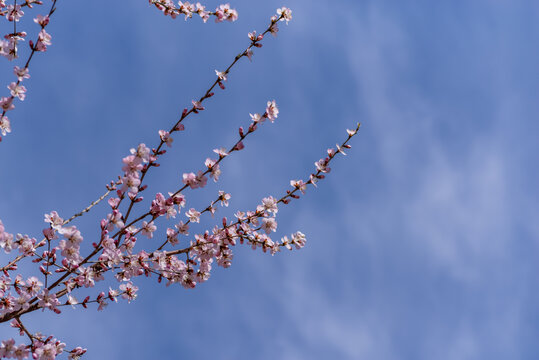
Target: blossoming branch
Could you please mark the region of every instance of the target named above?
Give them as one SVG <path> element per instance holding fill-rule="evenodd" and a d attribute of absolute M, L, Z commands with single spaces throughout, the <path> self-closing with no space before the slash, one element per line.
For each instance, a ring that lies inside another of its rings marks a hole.
<path fill-rule="evenodd" d="M 227 269 L 232 264 L 234 247 L 243 244 L 273 255 L 284 249 L 300 249 L 306 245 L 306 235 L 298 231 L 277 241 L 269 236 L 276 231 L 278 207 L 300 197 L 299 192 L 304 194 L 308 186 L 314 186 L 331 171 L 330 164 L 338 153 L 345 155 L 344 149 L 350 148 L 349 142 L 357 133 L 360 127 L 347 131 L 347 138 L 340 144 L 327 150 L 327 156 L 315 162 L 316 169 L 307 179 L 290 181 L 291 189 L 279 197 L 268 196 L 253 210 L 236 212 L 232 221 L 223 216 L 220 223 L 201 233 L 189 235 L 191 224 L 202 223 L 204 214 L 215 214 L 219 206 L 228 208 L 231 195 L 220 189 L 208 205 L 199 209 L 189 206 L 186 194 L 192 190 L 205 188 L 209 179 L 218 182 L 224 160 L 233 154 L 245 148 L 245 140 L 265 122 L 273 122 L 279 117 L 279 110 L 275 100 L 268 101 L 264 110 L 250 115 L 249 126 L 238 128 L 238 140 L 226 148 L 215 148 L 213 157 L 208 157 L 200 171 L 183 173 L 178 180 L 182 185 L 166 194 L 156 193 L 147 208 L 141 210 L 143 195 L 150 186 L 143 181 L 151 169 L 159 166 L 159 160 L 173 144 L 175 134 L 185 130 L 184 122 L 188 116 L 204 110 L 204 102 L 214 95 L 216 85 L 223 89 L 233 67 L 243 56 L 252 59 L 254 49 L 262 47 L 262 41 L 268 32 L 275 36 L 279 30 L 278 23 L 292 19 L 290 8 L 282 7 L 271 17 L 269 26 L 261 33 L 249 32 L 250 44 L 223 71 L 215 70 L 215 80 L 202 96 L 183 109 L 179 118 L 168 130 L 158 130 L 159 143 L 153 149 L 141 143 L 122 159 L 122 175 L 107 185 L 107 191 L 83 210 L 65 220 L 55 211 L 45 215 L 46 228 L 40 241 L 28 235 L 9 233 L 0 220 L 0 245 L 7 254 L 18 250 L 18 255 L 1 268 L 0 285 L 0 323 L 8 323 L 28 340 L 18 345 L 14 339 L 3 340 L 0 345 L 0 358 L 33 359 L 55 359 L 58 355 L 67 354 L 70 359 L 77 359 L 87 351 L 79 346 L 67 352 L 64 343 L 56 338 L 31 330 L 24 324 L 23 319 L 38 310 L 50 310 L 59 315 L 63 306 L 86 308 L 95 303 L 99 311 L 118 299 L 135 300 L 139 289 L 133 281 L 140 276 L 156 276 L 158 282 L 165 280 L 167 285 L 176 284 L 191 289 L 208 280 L 214 264 Z M 30 42 L 31 53 L 24 67 L 13 69 L 18 80 L 8 86 L 12 97 L 3 97 L 0 101 L 3 110 L 0 126 L 3 136 L 10 131 L 10 125 L 5 113 L 15 107 L 12 103 L 15 97 L 24 100 L 26 89 L 20 83 L 29 77 L 28 66 L 34 52 L 43 52 L 50 43 L 50 36 L 44 31 L 55 8 L 56 0 L 52 0 L 50 14 L 34 19 L 42 27 L 36 42 Z M 202 5 L 179 1 L 177 6 L 170 0 L 149 0 L 150 4 L 173 18 L 183 14 L 186 20 L 197 14 L 205 22 L 213 15 L 216 22 L 237 20 L 238 13 L 228 5 L 221 5 L 211 12 Z M 99 235 L 85 255 L 81 254 L 84 238 L 77 226 L 69 224 L 89 211 L 106 198 L 110 209 L 99 223 Z M 24 13 L 21 8 L 42 5 L 41 1 L 28 0 L 23 4 L 6 5 L 4 0 L 0 0 L 1 14 L 14 23 L 14 35 L 17 21 Z M 0 43 L 0 53 L 8 54 L 7 58 L 16 59 L 18 42 L 24 37 L 7 36 L 8 41 Z M 15 273 L 22 260 L 27 260 L 37 266 L 36 274 L 28 277 Z M 120 284 L 105 291 L 92 290 L 107 277 L 117 279 Z M 156 243 L 140 241 L 140 236 L 154 240 L 161 223 L 165 223 L 164 238 Z"/>

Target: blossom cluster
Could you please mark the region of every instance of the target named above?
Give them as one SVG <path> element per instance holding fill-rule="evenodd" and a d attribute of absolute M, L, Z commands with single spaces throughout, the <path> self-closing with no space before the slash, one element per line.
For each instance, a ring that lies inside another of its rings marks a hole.
<path fill-rule="evenodd" d="M 229 4 L 222 4 L 217 7 L 214 12 L 206 10 L 206 7 L 198 2 L 194 4 L 187 2 L 178 1 L 178 6 L 176 6 L 172 0 L 149 0 L 149 3 L 155 5 L 155 7 L 162 11 L 165 16 L 169 16 L 174 19 L 179 15 L 184 15 L 186 20 L 192 17 L 194 14 L 198 14 L 205 24 L 211 16 L 215 16 L 215 22 L 221 22 L 226 20 L 232 22 L 237 20 L 238 14 L 236 10 L 231 8 Z"/>
<path fill-rule="evenodd" d="M 10 92 L 10 96 L 6 96 L 0 97 L 0 108 L 1 112 L 0 117 L 0 142 L 3 136 L 5 136 L 12 131 L 10 121 L 6 114 L 7 112 L 16 108 L 12 101 L 16 98 L 22 101 L 26 98 L 26 87 L 21 84 L 24 79 L 30 78 L 29 71 L 29 64 L 35 52 L 45 52 L 52 43 L 52 36 L 45 30 L 55 9 L 56 0 L 53 0 L 49 13 L 46 15 L 38 15 L 32 20 L 41 27 L 35 42 L 30 39 L 29 44 L 31 51 L 23 67 L 15 66 L 13 71 L 16 77 L 16 81 L 12 82 L 7 86 Z M 25 40 L 27 32 L 17 30 L 17 24 L 24 15 L 23 7 L 31 8 L 35 5 L 41 5 L 44 3 L 39 0 L 27 0 L 22 4 L 6 5 L 4 0 L 0 0 L 0 15 L 5 16 L 8 21 L 13 22 L 13 32 L 4 35 L 4 40 L 0 40 L 0 55 L 5 57 L 10 61 L 18 58 L 18 43 Z"/>
<path fill-rule="evenodd" d="M 35 5 L 41 5 L 44 3 L 40 0 L 26 0 L 21 4 L 6 5 L 5 0 L 0 0 L 0 16 L 4 16 L 9 22 L 13 22 L 13 31 L 3 36 L 5 40 L 0 40 L 0 55 L 5 57 L 9 60 L 15 60 L 18 56 L 18 43 L 27 37 L 27 32 L 17 30 L 17 24 L 25 14 L 23 10 L 24 6 L 30 9 Z M 34 22 L 38 24 L 41 28 L 38 35 L 38 38 L 35 44 L 30 40 L 30 48 L 36 47 L 36 51 L 42 52 L 46 51 L 46 46 L 51 44 L 50 43 L 51 36 L 45 31 L 45 27 L 48 25 L 50 16 L 52 15 L 54 4 L 48 15 L 38 15 L 34 18 Z"/>

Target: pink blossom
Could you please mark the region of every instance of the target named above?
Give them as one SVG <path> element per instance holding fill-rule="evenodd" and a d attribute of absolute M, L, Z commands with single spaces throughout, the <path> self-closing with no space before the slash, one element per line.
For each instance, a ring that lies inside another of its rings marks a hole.
<path fill-rule="evenodd" d="M 225 72 L 221 72 L 217 70 L 215 70 L 216 75 L 217 75 L 219 80 L 224 81 L 228 80 L 227 79 L 227 73 Z"/>
<path fill-rule="evenodd" d="M 13 352 L 14 352 L 16 348 L 14 339 L 9 339 L 7 340 L 3 340 L 0 346 L 0 357 L 3 358 L 9 358 L 13 357 Z"/>
<path fill-rule="evenodd" d="M 72 295 L 68 295 L 68 297 L 66 301 L 66 304 L 71 305 L 71 306 L 74 310 L 76 308 L 75 305 L 79 304 L 78 300 L 73 296 Z"/>
<path fill-rule="evenodd" d="M 277 14 L 281 17 L 280 21 L 286 21 L 287 25 L 292 18 L 292 10 L 289 10 L 291 9 L 284 7 L 280 7 L 282 8 L 277 9 Z"/>
<path fill-rule="evenodd" d="M 271 34 L 275 37 L 276 37 L 279 30 L 278 27 L 277 23 L 273 23 L 270 27 L 269 30 Z M 277 19 L 273 19 L 271 20 L 275 20 Z"/>
<path fill-rule="evenodd" d="M 217 264 L 222 267 L 227 268 L 231 266 L 231 262 L 233 258 L 233 256 L 232 251 L 228 248 L 220 248 L 220 253 L 217 258 Z"/>
<path fill-rule="evenodd" d="M 21 343 L 18 347 L 17 345 L 13 351 L 13 357 L 18 360 L 27 359 L 29 356 L 29 349 L 26 345 L 22 344 Z"/>
<path fill-rule="evenodd" d="M 21 310 L 19 309 L 25 310 L 29 308 L 30 306 L 29 301 L 30 301 L 32 297 L 28 294 L 27 294 L 22 290 L 20 290 L 20 296 L 14 300 L 16 305 L 15 305 L 14 309 Z"/>
<path fill-rule="evenodd" d="M 38 293 L 37 297 L 40 301 L 38 302 L 39 306 L 53 310 L 54 309 L 60 304 L 59 300 L 56 298 L 56 294 L 52 293 L 51 292 L 50 294 L 48 289 L 44 289 L 39 293 Z"/>
<path fill-rule="evenodd" d="M 109 198 L 107 202 L 113 209 L 117 208 L 120 202 L 120 198 Z"/>
<path fill-rule="evenodd" d="M 219 149 L 215 149 L 212 151 L 219 155 L 220 158 L 227 156 L 228 154 L 225 148 L 221 148 Z"/>
<path fill-rule="evenodd" d="M 189 186 L 193 189 L 194 189 L 205 186 L 207 182 L 207 178 L 202 171 L 198 171 L 197 176 L 193 173 L 184 173 L 182 177 L 183 177 L 183 183 Z"/>
<path fill-rule="evenodd" d="M 245 51 L 245 55 L 247 56 L 250 61 L 252 61 L 253 52 L 250 48 Z"/>
<path fill-rule="evenodd" d="M 229 12 L 229 15 L 227 20 L 233 22 L 237 20 L 238 16 L 238 14 L 236 10 L 235 9 L 231 9 Z"/>
<path fill-rule="evenodd" d="M 3 40 L 0 40 L 0 55 L 4 56 L 5 57 L 10 61 L 16 58 L 17 56 L 17 41 L 12 37 L 10 37 L 7 41 Z"/>
<path fill-rule="evenodd" d="M 33 19 L 35 23 L 36 23 L 44 27 L 48 25 L 50 20 L 48 15 L 46 16 L 41 15 L 37 15 L 36 18 Z"/>
<path fill-rule="evenodd" d="M 257 113 L 254 114 L 249 114 L 253 123 L 259 123 L 264 122 L 265 119 L 266 118 Z"/>
<path fill-rule="evenodd" d="M 168 131 L 160 130 L 159 131 L 159 135 L 161 140 L 166 143 L 167 146 L 170 147 L 172 146 L 172 143 L 174 139 L 171 137 Z"/>
<path fill-rule="evenodd" d="M 277 227 L 277 223 L 273 217 L 268 217 L 270 218 L 263 218 L 262 220 L 262 224 L 261 226 L 264 231 L 268 234 L 272 231 L 275 232 Z"/>
<path fill-rule="evenodd" d="M 219 200 L 221 201 L 221 205 L 227 207 L 228 207 L 229 203 L 227 202 L 230 200 L 231 196 L 230 194 L 226 193 L 223 191 L 219 191 Z"/>
<path fill-rule="evenodd" d="M 163 194 L 161 193 L 157 193 L 154 200 L 153 200 L 151 204 L 150 213 L 155 217 L 160 216 L 165 214 L 167 210 L 167 206 L 166 200 Z"/>
<path fill-rule="evenodd" d="M 186 202 L 185 197 L 183 194 L 178 194 L 174 195 L 174 194 L 169 192 L 169 196 L 171 197 L 173 203 L 177 205 L 178 205 L 178 209 L 181 209 L 181 207 L 184 207 Z"/>
<path fill-rule="evenodd" d="M 344 155 L 348 155 L 342 150 L 342 147 L 338 144 L 336 144 L 337 150 L 339 152 Z"/>
<path fill-rule="evenodd" d="M 52 211 L 51 213 L 47 214 L 45 214 L 45 222 L 49 223 L 52 228 L 56 230 L 59 230 L 63 224 L 64 220 L 60 217 L 56 211 Z"/>
<path fill-rule="evenodd" d="M 47 46 L 51 45 L 52 43 L 51 38 L 52 40 L 52 36 L 46 32 L 44 28 L 40 31 L 40 32 L 38 36 L 38 40 L 34 48 L 36 51 L 40 52 L 44 52 L 47 50 Z"/>
<path fill-rule="evenodd" d="M 189 226 L 188 224 L 184 224 L 181 220 L 175 227 L 178 229 L 178 233 L 184 235 L 188 235 Z"/>
<path fill-rule="evenodd" d="M 189 219 L 192 222 L 200 223 L 200 217 L 201 213 L 192 208 L 190 210 L 185 213 L 185 214 Z"/>
<path fill-rule="evenodd" d="M 332 158 L 333 157 L 335 156 L 336 152 L 336 150 L 332 148 L 328 148 L 327 151 L 328 157 Z"/>
<path fill-rule="evenodd" d="M 238 142 L 234 147 L 234 150 L 238 151 L 244 149 L 245 146 L 244 145 L 242 141 Z"/>
<path fill-rule="evenodd" d="M 104 296 L 105 296 L 104 292 L 101 292 L 96 300 L 98 300 L 97 301 L 99 305 L 97 310 L 100 311 L 104 310 L 107 305 L 108 307 L 108 302 L 107 304 L 106 299 Z"/>
<path fill-rule="evenodd" d="M 22 81 L 24 79 L 30 78 L 29 71 L 30 70 L 26 67 L 20 68 L 17 66 L 15 66 L 14 69 L 14 73 L 17 77 L 19 81 Z"/>
<path fill-rule="evenodd" d="M 24 41 L 24 40 L 27 35 L 27 33 L 23 31 L 15 33 L 12 33 L 4 35 L 4 38 L 8 39 L 11 41 L 17 42 L 20 41 Z"/>
<path fill-rule="evenodd" d="M 290 244 L 290 239 L 289 241 L 288 236 L 285 235 L 281 240 L 282 247 L 283 246 L 285 246 L 288 250 L 292 250 L 292 248 Z"/>
<path fill-rule="evenodd" d="M 192 17 L 192 14 L 195 10 L 195 5 L 191 4 L 190 3 L 186 1 L 186 2 L 179 1 L 178 3 L 179 5 L 179 11 L 184 14 L 185 14 L 185 20 Z"/>
<path fill-rule="evenodd" d="M 34 296 L 38 293 L 43 285 L 43 283 L 38 280 L 37 277 L 33 276 L 29 278 L 28 278 L 26 282 L 26 291 L 27 291 L 29 295 Z"/>
<path fill-rule="evenodd" d="M 131 173 L 127 176 L 123 177 L 122 180 L 123 185 L 122 190 L 130 189 L 129 190 L 129 191 L 135 194 L 138 192 L 138 188 L 141 182 L 138 173 L 134 172 L 132 173 Z"/>
<path fill-rule="evenodd" d="M 207 183 L 207 178 L 202 171 L 198 171 L 196 178 L 197 183 L 199 188 L 205 187 Z"/>
<path fill-rule="evenodd" d="M 270 252 L 272 256 L 278 252 L 280 252 L 281 251 L 280 246 L 278 243 L 273 243 L 273 244 L 270 248 Z"/>
<path fill-rule="evenodd" d="M 148 162 L 150 157 L 150 149 L 143 143 L 142 143 L 138 145 L 137 149 L 133 149 L 135 148 L 130 149 L 131 154 L 138 158 L 142 159 L 143 162 Z"/>
<path fill-rule="evenodd" d="M 1 277 L 0 278 L 0 297 L 3 297 L 5 294 L 10 288 L 11 284 L 11 279 L 7 277 L 3 276 Z"/>
<path fill-rule="evenodd" d="M 277 252 L 280 251 L 279 246 L 278 244 L 273 241 L 270 237 L 266 235 L 261 235 L 259 241 L 262 241 L 262 246 L 263 252 L 265 252 L 269 249 L 272 256 Z"/>
<path fill-rule="evenodd" d="M 72 350 L 71 351 L 68 357 L 68 359 L 78 360 L 79 358 L 87 352 L 87 349 L 84 349 L 80 347 L 78 347 Z"/>
<path fill-rule="evenodd" d="M 14 109 L 15 107 L 13 104 L 13 97 L 1 97 L 0 100 L 0 108 L 4 111 L 8 111 Z"/>
<path fill-rule="evenodd" d="M 143 221 L 142 225 L 142 229 L 141 234 L 147 236 L 148 238 L 152 238 L 153 237 L 153 233 L 155 232 L 157 228 L 154 224 L 153 222 L 147 223 L 149 222 Z"/>
<path fill-rule="evenodd" d="M 300 249 L 304 247 L 306 243 L 306 238 L 304 234 L 299 231 L 292 235 L 292 238 L 291 243 L 295 245 L 297 249 Z"/>
<path fill-rule="evenodd" d="M 36 238 L 31 238 L 27 235 L 25 235 L 17 234 L 16 239 L 18 240 L 16 240 L 19 245 L 19 251 L 23 254 L 32 254 L 35 250 L 34 246 L 36 242 Z"/>
<path fill-rule="evenodd" d="M 199 15 L 203 20 L 204 23 L 206 23 L 209 18 L 210 14 L 210 12 L 205 10 L 205 6 L 201 5 L 198 1 L 196 4 L 196 8 L 195 12 L 199 14 Z"/>
<path fill-rule="evenodd" d="M 170 244 L 175 245 L 176 245 L 179 243 L 178 238 L 178 232 L 171 228 L 167 228 L 166 235 L 167 233 L 167 240 Z"/>
<path fill-rule="evenodd" d="M 130 282 L 126 283 L 124 283 L 119 286 L 119 289 L 123 292 L 122 294 L 122 298 L 127 299 L 129 303 L 130 302 L 136 299 L 137 295 L 138 287 L 135 286 Z"/>
<path fill-rule="evenodd" d="M 210 171 L 210 177 L 215 181 L 213 182 L 217 182 L 221 173 L 221 171 L 219 167 L 219 164 L 217 164 L 217 161 L 209 158 L 207 158 L 205 162 L 205 164 Z"/>
<path fill-rule="evenodd" d="M 143 166 L 142 165 L 142 158 L 139 157 L 135 155 L 130 155 L 123 158 L 122 161 L 124 165 L 121 169 L 127 173 L 135 173 L 142 170 Z"/>
<path fill-rule="evenodd" d="M 62 353 L 65 346 L 65 344 L 59 342 L 54 340 L 45 344 L 40 344 L 36 346 L 34 353 L 37 357 L 37 359 L 44 360 L 52 360 L 56 359 L 56 356 Z"/>
<path fill-rule="evenodd" d="M 173 218 L 175 218 L 178 212 L 177 211 L 174 207 L 175 206 L 167 206 L 166 209 L 166 218 L 169 219 L 172 217 Z"/>
<path fill-rule="evenodd" d="M 95 272 L 91 267 L 82 267 L 82 266 L 78 268 L 79 272 L 79 276 L 75 279 L 77 285 L 87 287 L 85 288 L 94 287 L 95 285 L 95 281 L 97 280 L 98 281 L 103 279 L 103 277 Z"/>
<path fill-rule="evenodd" d="M 248 33 L 248 36 L 251 41 L 256 42 L 260 41 L 262 40 L 264 36 L 263 34 L 258 34 L 258 36 L 256 31 L 251 31 L 253 32 Z"/>
<path fill-rule="evenodd" d="M 228 4 L 220 5 L 215 11 L 216 18 L 215 22 L 221 22 L 225 20 L 231 21 L 232 22 L 237 20 L 238 16 L 238 14 L 236 10 L 230 8 L 230 5 L 227 3 Z"/>
<path fill-rule="evenodd" d="M 272 123 L 278 116 L 279 111 L 278 109 L 275 100 L 273 100 L 267 102 L 266 113 L 268 118 Z"/>
<path fill-rule="evenodd" d="M 83 240 L 83 238 L 79 230 L 74 226 L 60 228 L 59 233 L 63 235 L 71 246 L 78 246 Z"/>
<path fill-rule="evenodd" d="M 109 287 L 109 290 L 108 295 L 109 299 L 115 302 L 117 302 L 117 298 L 120 294 L 120 292 Z"/>
<path fill-rule="evenodd" d="M 12 96 L 14 97 L 18 97 L 22 102 L 25 98 L 26 94 L 26 89 L 25 87 L 21 85 L 17 85 L 16 83 L 12 82 L 8 87 Z"/>
<path fill-rule="evenodd" d="M 204 108 L 199 101 L 197 101 L 193 100 L 192 103 L 195 110 L 195 111 L 198 110 L 204 110 Z"/>
<path fill-rule="evenodd" d="M 304 195 L 307 185 L 302 181 L 304 180 L 291 180 L 289 184 L 297 189 L 299 189 Z"/>
<path fill-rule="evenodd" d="M 118 228 L 122 228 L 124 227 L 124 223 L 122 215 L 123 214 L 116 209 L 115 208 L 112 212 L 107 215 L 107 221 L 111 224 L 115 225 Z"/>
<path fill-rule="evenodd" d="M 13 235 L 9 233 L 5 232 L 3 232 L 3 227 L 4 226 L 0 227 L 0 247 L 2 247 L 6 253 L 10 253 L 12 250 L 17 248 L 18 244 L 17 243 L 13 241 Z"/>
<path fill-rule="evenodd" d="M 2 314 L 9 313 L 7 312 L 15 311 L 17 305 L 13 296 L 9 295 L 7 296 L 5 296 L 2 300 Z"/>
<path fill-rule="evenodd" d="M 273 213 L 274 215 L 278 212 L 277 201 L 276 199 L 271 196 L 268 197 L 264 198 L 263 197 L 262 202 L 261 211 L 267 211 Z"/>
<path fill-rule="evenodd" d="M 6 136 L 6 134 L 11 132 L 10 122 L 7 116 L 4 116 L 0 117 L 0 131 L 2 134 L 2 136 Z"/>
<path fill-rule="evenodd" d="M 15 5 L 9 5 L 7 6 L 6 19 L 11 22 L 14 21 L 18 22 L 20 19 L 24 14 L 25 13 L 21 10 L 21 6 L 19 5 L 13 6 Z"/>
<path fill-rule="evenodd" d="M 240 221 L 245 221 L 246 219 L 245 213 L 241 211 L 237 211 L 235 214 L 235 217 Z"/>
<path fill-rule="evenodd" d="M 184 173 L 183 176 L 183 183 L 189 186 L 193 189 L 198 187 L 197 184 L 196 176 L 195 174 L 191 172 L 192 173 Z"/>
<path fill-rule="evenodd" d="M 331 170 L 332 169 L 328 166 L 329 162 L 329 158 L 324 158 L 322 159 L 321 159 L 317 162 L 315 162 L 315 165 L 318 171 L 325 173 L 329 173 Z"/>
<path fill-rule="evenodd" d="M 318 182 L 318 178 L 313 174 L 310 175 L 310 180 L 309 180 L 311 184 L 315 187 L 317 187 L 316 183 Z"/>
<path fill-rule="evenodd" d="M 39 34 L 38 36 L 39 42 L 43 43 L 45 45 L 50 45 L 53 43 L 51 42 L 52 36 L 45 31 L 45 29 L 42 29 Z"/>

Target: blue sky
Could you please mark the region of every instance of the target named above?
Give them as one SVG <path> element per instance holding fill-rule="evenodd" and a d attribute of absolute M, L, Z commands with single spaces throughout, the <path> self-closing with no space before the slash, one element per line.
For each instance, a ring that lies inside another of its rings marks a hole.
<path fill-rule="evenodd" d="M 191 100 L 200 96 L 214 79 L 214 69 L 223 70 L 248 43 L 247 31 L 263 30 L 277 6 L 291 7 L 294 19 L 254 54 L 253 62 L 241 61 L 230 74 L 226 91 L 217 91 L 202 113 L 186 121 L 186 128 L 149 180 L 153 193 L 177 189 L 183 172 L 198 170 L 213 148 L 232 144 L 239 126 L 249 123 L 249 113 L 263 111 L 266 101 L 275 98 L 281 111 L 275 124 L 266 124 L 246 142 L 246 149 L 225 161 L 220 183 L 187 193 L 187 200 L 195 207 L 203 206 L 221 189 L 233 194 L 229 211 L 253 209 L 264 196 L 283 194 L 290 180 L 308 175 L 316 161 L 358 121 L 363 125 L 346 158 L 337 158 L 327 179 L 301 199 L 279 210 L 277 238 L 299 230 L 307 234 L 308 244 L 301 251 L 271 255 L 237 247 L 231 269 L 215 269 L 209 281 L 193 291 L 159 285 L 152 279 L 139 279 L 140 295 L 134 303 L 113 305 L 103 312 L 66 310 L 61 317 L 38 313 L 29 323 L 34 330 L 52 333 L 70 345 L 89 348 L 88 358 L 231 359 L 536 359 L 539 355 L 539 282 L 536 275 L 539 246 L 537 142 L 539 105 L 538 3 L 531 1 L 361 1 L 290 0 L 286 2 L 238 0 L 230 4 L 239 11 L 239 20 L 232 24 L 166 18 L 146 2 L 60 1 L 50 25 L 54 45 L 32 61 L 27 98 L 11 114 L 13 132 L 0 145 L 2 168 L 0 175 L 0 217 L 8 231 L 38 235 L 43 227 L 43 214 L 55 209 L 65 218 L 89 204 L 120 171 L 122 158 L 138 143 L 156 144 L 157 130 L 168 129 Z M 98 233 L 97 222 L 107 210 L 103 205 L 77 222 L 88 241 Z M 12 82 L 11 64 L 2 59 L 1 83 Z M 205 2 L 212 9 L 218 2 Z M 4 339 L 9 329 L 0 330 Z"/>

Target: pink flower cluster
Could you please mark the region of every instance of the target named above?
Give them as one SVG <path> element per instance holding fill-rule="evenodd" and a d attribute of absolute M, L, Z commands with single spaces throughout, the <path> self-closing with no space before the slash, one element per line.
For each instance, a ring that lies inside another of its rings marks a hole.
<path fill-rule="evenodd" d="M 55 359 L 56 357 L 64 352 L 65 344 L 55 339 L 44 339 L 36 336 L 34 339 L 34 344 L 31 348 L 27 345 L 21 344 L 17 346 L 14 339 L 4 340 L 0 346 L 0 358 L 27 359 L 30 354 L 30 350 L 32 350 L 32 356 L 36 359 Z M 71 360 L 74 357 L 70 356 Z"/>
<path fill-rule="evenodd" d="M 26 235 L 17 234 L 15 238 L 12 234 L 6 232 L 4 226 L 0 220 L 0 246 L 7 254 L 16 249 L 18 249 L 21 254 L 33 255 L 35 248 L 36 240 L 35 238 L 31 238 Z"/>
<path fill-rule="evenodd" d="M 16 98 L 22 101 L 26 98 L 26 87 L 21 84 L 23 80 L 30 78 L 28 66 L 35 52 L 45 52 L 51 43 L 52 36 L 45 30 L 50 21 L 50 17 L 54 11 L 56 0 L 53 0 L 53 5 L 48 15 L 37 15 L 33 21 L 41 27 L 35 43 L 31 40 L 29 42 L 31 52 L 23 68 L 16 66 L 13 69 L 18 81 L 9 84 L 8 88 L 10 92 L 10 96 L 6 97 L 0 97 L 0 108 L 1 112 L 0 117 L 0 142 L 3 136 L 5 136 L 12 131 L 10 121 L 6 114 L 7 112 L 15 108 L 13 101 Z M 7 20 L 14 23 L 14 31 L 3 36 L 5 40 L 0 40 L 0 56 L 4 56 L 9 60 L 15 60 L 18 56 L 18 42 L 23 41 L 28 34 L 23 31 L 16 31 L 16 25 L 24 14 L 23 7 L 31 8 L 35 5 L 43 5 L 42 1 L 38 0 L 25 0 L 23 4 L 6 5 L 4 0 L 0 0 L 0 15 L 5 16 Z"/>
<path fill-rule="evenodd" d="M 185 2 L 179 1 L 177 7 L 172 0 L 149 0 L 149 3 L 155 5 L 158 9 L 162 11 L 165 16 L 170 16 L 174 19 L 179 15 L 184 15 L 186 20 L 190 18 L 195 14 L 198 14 L 203 20 L 205 22 L 212 16 L 216 16 L 215 22 L 221 22 L 227 20 L 232 22 L 238 19 L 238 14 L 236 10 L 231 8 L 229 4 L 219 5 L 214 12 L 207 11 L 205 6 L 201 5 L 198 1 L 196 4 L 192 4 L 186 1 Z"/>
<path fill-rule="evenodd" d="M 27 34 L 26 32 L 17 31 L 17 24 L 25 14 L 23 7 L 31 8 L 35 5 L 42 5 L 42 1 L 38 0 L 25 0 L 23 4 L 16 4 L 16 2 L 12 5 L 6 5 L 6 0 L 0 0 L 0 15 L 6 18 L 9 22 L 13 22 L 14 24 L 13 32 L 4 35 L 4 40 L 0 40 L 0 56 L 3 56 L 10 60 L 17 58 L 18 54 L 17 46 L 19 41 L 23 41 Z"/>

